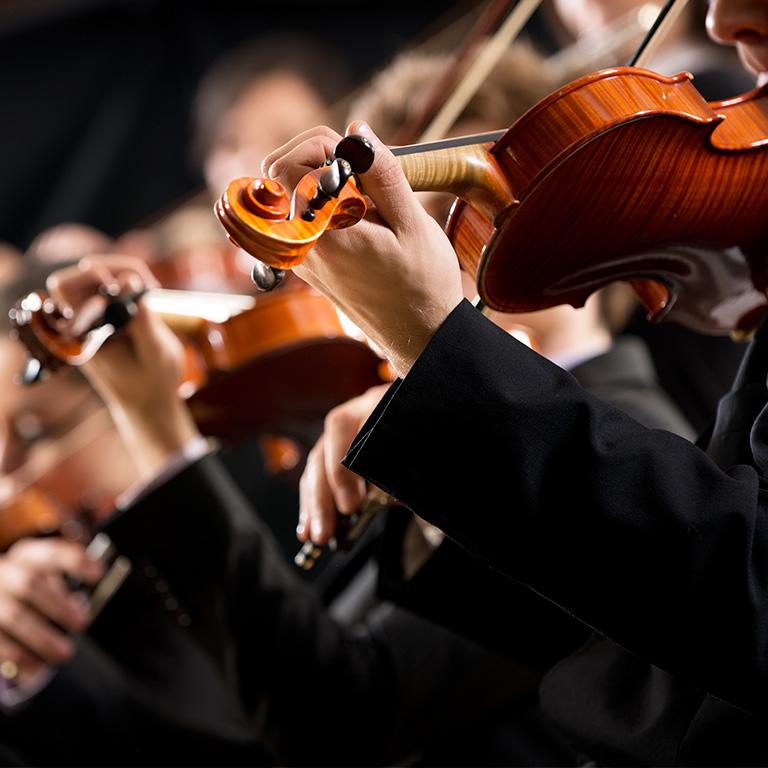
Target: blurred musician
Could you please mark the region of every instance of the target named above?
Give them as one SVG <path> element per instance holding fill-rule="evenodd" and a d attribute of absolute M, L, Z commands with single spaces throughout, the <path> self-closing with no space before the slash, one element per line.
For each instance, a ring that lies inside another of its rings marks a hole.
<path fill-rule="evenodd" d="M 273 34 L 250 40 L 216 62 L 206 74 L 197 91 L 194 108 L 195 137 L 193 153 L 203 169 L 209 192 L 215 200 L 233 177 L 253 175 L 266 153 L 308 127 L 328 120 L 330 105 L 345 92 L 347 75 L 333 48 L 318 39 L 289 34 Z"/>

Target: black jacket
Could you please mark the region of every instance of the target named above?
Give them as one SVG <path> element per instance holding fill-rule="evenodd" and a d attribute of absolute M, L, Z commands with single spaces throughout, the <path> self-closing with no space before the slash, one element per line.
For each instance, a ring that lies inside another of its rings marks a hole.
<path fill-rule="evenodd" d="M 278 762 L 296 764 L 389 763 L 415 752 L 425 743 L 464 725 L 466 699 L 476 702 L 472 716 L 479 720 L 531 692 L 531 674 L 512 661 L 500 660 L 475 645 L 400 608 L 383 603 L 359 626 L 350 629 L 333 620 L 317 596 L 281 558 L 271 536 L 212 455 L 155 491 L 111 523 L 108 530 L 120 550 L 136 563 L 151 562 L 192 620 L 186 632 L 212 658 L 252 724 L 252 732 L 276 750 Z"/>
<path fill-rule="evenodd" d="M 464 303 L 449 317 L 404 381 L 395 383 L 354 443 L 345 462 L 491 565 L 549 598 L 613 641 L 610 652 L 588 653 L 580 671 L 568 660 L 550 674 L 541 693 L 544 710 L 585 754 L 606 762 L 689 763 L 767 762 L 768 740 L 764 740 L 767 683 L 768 579 L 768 498 L 764 492 L 766 461 L 766 330 L 762 329 L 750 350 L 734 394 L 725 399 L 710 447 L 722 466 L 687 441 L 664 431 L 649 429 L 588 394 L 570 376 L 510 338 Z"/>
<path fill-rule="evenodd" d="M 360 626 L 350 629 L 333 620 L 317 596 L 283 560 L 274 541 L 213 454 L 195 464 L 112 519 L 104 529 L 135 568 L 129 584 L 124 584 L 82 643 L 76 660 L 59 671 L 53 681 L 26 706 L 2 720 L 2 738 L 31 764 L 199 765 L 294 764 L 385 764 L 410 758 L 424 747 L 529 695 L 538 680 L 526 669 L 393 605 L 382 604 Z M 474 702 L 469 717 L 466 702 Z"/>

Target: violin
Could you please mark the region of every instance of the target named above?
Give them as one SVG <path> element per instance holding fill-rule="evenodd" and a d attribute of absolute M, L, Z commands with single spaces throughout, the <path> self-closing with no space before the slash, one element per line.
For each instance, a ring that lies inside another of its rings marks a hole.
<path fill-rule="evenodd" d="M 60 517 L 58 505 L 38 488 L 32 487 L 0 503 L 0 551 L 5 551 L 18 540 L 28 536 L 54 533 L 59 527 Z"/>
<path fill-rule="evenodd" d="M 704 334 L 750 333 L 766 310 L 767 266 L 761 254 L 768 227 L 764 214 L 768 157 L 762 149 L 768 142 L 768 87 L 725 101 L 709 103 L 696 91 L 689 73 L 668 77 L 637 67 L 615 67 L 582 77 L 551 94 L 504 131 L 393 149 L 414 191 L 446 191 L 458 197 L 445 227 L 463 268 L 475 277 L 482 301 L 490 308 L 509 313 L 534 311 L 565 303 L 580 307 L 593 292 L 615 280 L 628 280 L 653 320 L 674 319 Z M 362 137 L 345 137 L 323 167 L 302 177 L 291 197 L 276 180 L 247 178 L 232 180 L 214 208 L 231 241 L 265 264 L 279 271 L 297 266 L 326 230 L 351 226 L 365 214 L 366 204 L 354 177 L 370 168 L 374 152 Z"/>
<path fill-rule="evenodd" d="M 188 401 L 193 416 L 204 434 L 235 440 L 262 430 L 304 437 L 330 409 L 382 381 L 382 361 L 340 316 L 333 306 L 317 292 L 307 286 L 260 296 L 234 295 L 160 289 L 144 292 L 143 299 L 179 336 L 185 348 L 185 372 L 178 391 Z M 109 297 L 103 319 L 80 339 L 62 334 L 59 314 L 51 300 L 42 292 L 33 292 L 21 300 L 10 312 L 11 321 L 31 356 L 24 376 L 28 383 L 63 365 L 81 366 L 87 362 L 110 337 L 129 322 L 136 309 L 136 298 Z"/>
<path fill-rule="evenodd" d="M 116 431 L 107 409 L 93 398 L 89 403 L 89 411 L 76 426 L 62 435 L 29 446 L 25 461 L 0 478 L 0 551 L 4 551 L 17 540 L 27 536 L 48 535 L 57 532 L 68 538 L 84 541 L 88 540 L 101 520 L 111 514 L 118 496 L 138 480 L 138 475 Z"/>

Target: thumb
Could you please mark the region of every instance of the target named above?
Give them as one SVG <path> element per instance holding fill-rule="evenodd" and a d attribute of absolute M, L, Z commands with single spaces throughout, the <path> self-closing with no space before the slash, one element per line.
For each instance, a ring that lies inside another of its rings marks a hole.
<path fill-rule="evenodd" d="M 410 229 L 418 214 L 420 206 L 406 178 L 398 160 L 364 121 L 354 121 L 349 124 L 346 135 L 357 134 L 363 136 L 371 142 L 375 151 L 374 161 L 369 170 L 361 175 L 365 193 L 369 196 L 375 205 L 378 213 L 389 228 L 397 233 Z"/>

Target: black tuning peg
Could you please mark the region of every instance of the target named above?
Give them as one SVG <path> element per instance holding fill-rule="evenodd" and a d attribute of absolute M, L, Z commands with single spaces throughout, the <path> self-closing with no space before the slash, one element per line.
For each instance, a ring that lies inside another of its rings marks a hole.
<path fill-rule="evenodd" d="M 352 134 L 342 139 L 337 145 L 334 153 L 336 158 L 342 158 L 350 164 L 353 173 L 360 174 L 367 172 L 370 168 L 374 160 L 375 155 L 375 151 L 370 141 L 362 135 Z"/>
<path fill-rule="evenodd" d="M 315 196 L 309 203 L 310 207 L 316 210 L 322 208 L 332 197 L 337 197 L 353 173 L 351 166 L 344 158 L 336 158 L 321 176 L 319 180 L 317 192 Z"/>
<path fill-rule="evenodd" d="M 261 292 L 269 292 L 278 286 L 283 280 L 285 276 L 285 270 L 274 268 L 256 259 L 252 272 L 251 279 L 257 289 Z"/>
<path fill-rule="evenodd" d="M 127 295 L 121 295 L 114 289 L 103 286 L 98 289 L 99 294 L 107 299 L 102 317 L 93 324 L 89 330 L 94 330 L 105 325 L 110 325 L 116 330 L 126 327 L 137 313 L 138 309 L 137 303 L 146 292 L 146 290 Z"/>

